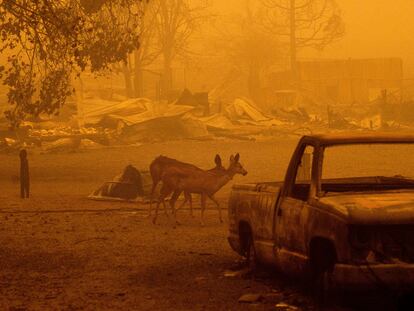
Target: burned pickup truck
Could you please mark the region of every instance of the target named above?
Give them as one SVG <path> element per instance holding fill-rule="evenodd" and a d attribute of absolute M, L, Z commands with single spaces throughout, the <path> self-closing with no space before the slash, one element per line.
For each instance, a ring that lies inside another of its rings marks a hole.
<path fill-rule="evenodd" d="M 234 185 L 229 201 L 229 243 L 236 252 L 247 257 L 252 265 L 258 262 L 274 265 L 285 274 L 293 276 L 314 276 L 321 288 L 374 289 L 378 286 L 394 290 L 405 289 L 414 284 L 414 135 L 392 134 L 335 135 L 324 135 L 304 136 L 298 144 L 288 167 L 284 182 L 265 182 L 254 184 Z"/>

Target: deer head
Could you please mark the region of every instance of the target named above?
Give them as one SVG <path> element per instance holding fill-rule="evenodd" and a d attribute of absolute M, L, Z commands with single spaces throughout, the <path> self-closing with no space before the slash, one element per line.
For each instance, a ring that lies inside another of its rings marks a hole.
<path fill-rule="evenodd" d="M 231 175 L 240 174 L 244 176 L 248 174 L 248 172 L 244 169 L 242 165 L 239 161 L 240 157 L 239 153 L 237 153 L 236 156 L 231 155 L 230 160 L 230 164 L 228 170 L 229 171 Z"/>

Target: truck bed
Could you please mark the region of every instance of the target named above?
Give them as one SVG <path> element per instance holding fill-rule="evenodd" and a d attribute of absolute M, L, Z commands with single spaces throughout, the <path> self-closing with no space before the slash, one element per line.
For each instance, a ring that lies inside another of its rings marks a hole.
<path fill-rule="evenodd" d="M 243 253 L 242 247 L 238 245 L 239 235 L 242 229 L 239 227 L 244 224 L 248 224 L 253 232 L 256 240 L 267 241 L 271 241 L 273 237 L 273 224 L 275 208 L 283 182 L 261 182 L 259 183 L 237 184 L 233 186 L 229 202 L 229 223 L 230 235 L 229 240 L 232 248 L 241 254 Z"/>
<path fill-rule="evenodd" d="M 236 184 L 232 186 L 233 191 L 244 191 L 263 192 L 268 192 L 275 193 L 279 192 L 283 184 L 282 180 L 279 182 L 268 182 L 252 183 L 240 184 Z"/>

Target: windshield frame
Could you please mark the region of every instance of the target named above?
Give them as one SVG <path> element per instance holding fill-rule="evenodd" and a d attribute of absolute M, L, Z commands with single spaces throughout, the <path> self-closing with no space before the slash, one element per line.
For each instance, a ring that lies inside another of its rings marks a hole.
<path fill-rule="evenodd" d="M 326 149 L 331 148 L 338 146 L 366 145 L 393 145 L 391 144 L 400 145 L 414 145 L 414 140 L 398 139 L 382 139 L 374 140 L 376 139 L 362 140 L 358 140 L 354 141 L 350 140 L 341 141 L 336 143 L 320 144 L 317 152 L 315 161 L 317 161 L 317 165 L 314 166 L 315 172 L 312 172 L 312 183 L 314 186 L 314 191 L 311 191 L 311 194 L 319 198 L 324 197 L 324 191 L 322 191 L 322 177 L 323 167 L 325 163 L 324 158 Z M 358 176 L 353 177 L 358 179 Z M 381 177 L 379 176 L 371 176 L 374 177 Z"/>

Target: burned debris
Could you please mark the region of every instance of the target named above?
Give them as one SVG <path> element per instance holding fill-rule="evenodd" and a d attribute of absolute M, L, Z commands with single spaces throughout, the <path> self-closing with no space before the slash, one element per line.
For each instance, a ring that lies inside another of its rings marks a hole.
<path fill-rule="evenodd" d="M 114 177 L 112 181 L 108 181 L 106 182 L 92 193 L 87 197 L 94 200 L 119 201 L 141 202 L 145 203 L 150 201 L 150 188 L 152 185 L 150 181 L 149 171 L 139 171 L 133 165 L 129 165 L 124 168 L 122 173 Z"/>

